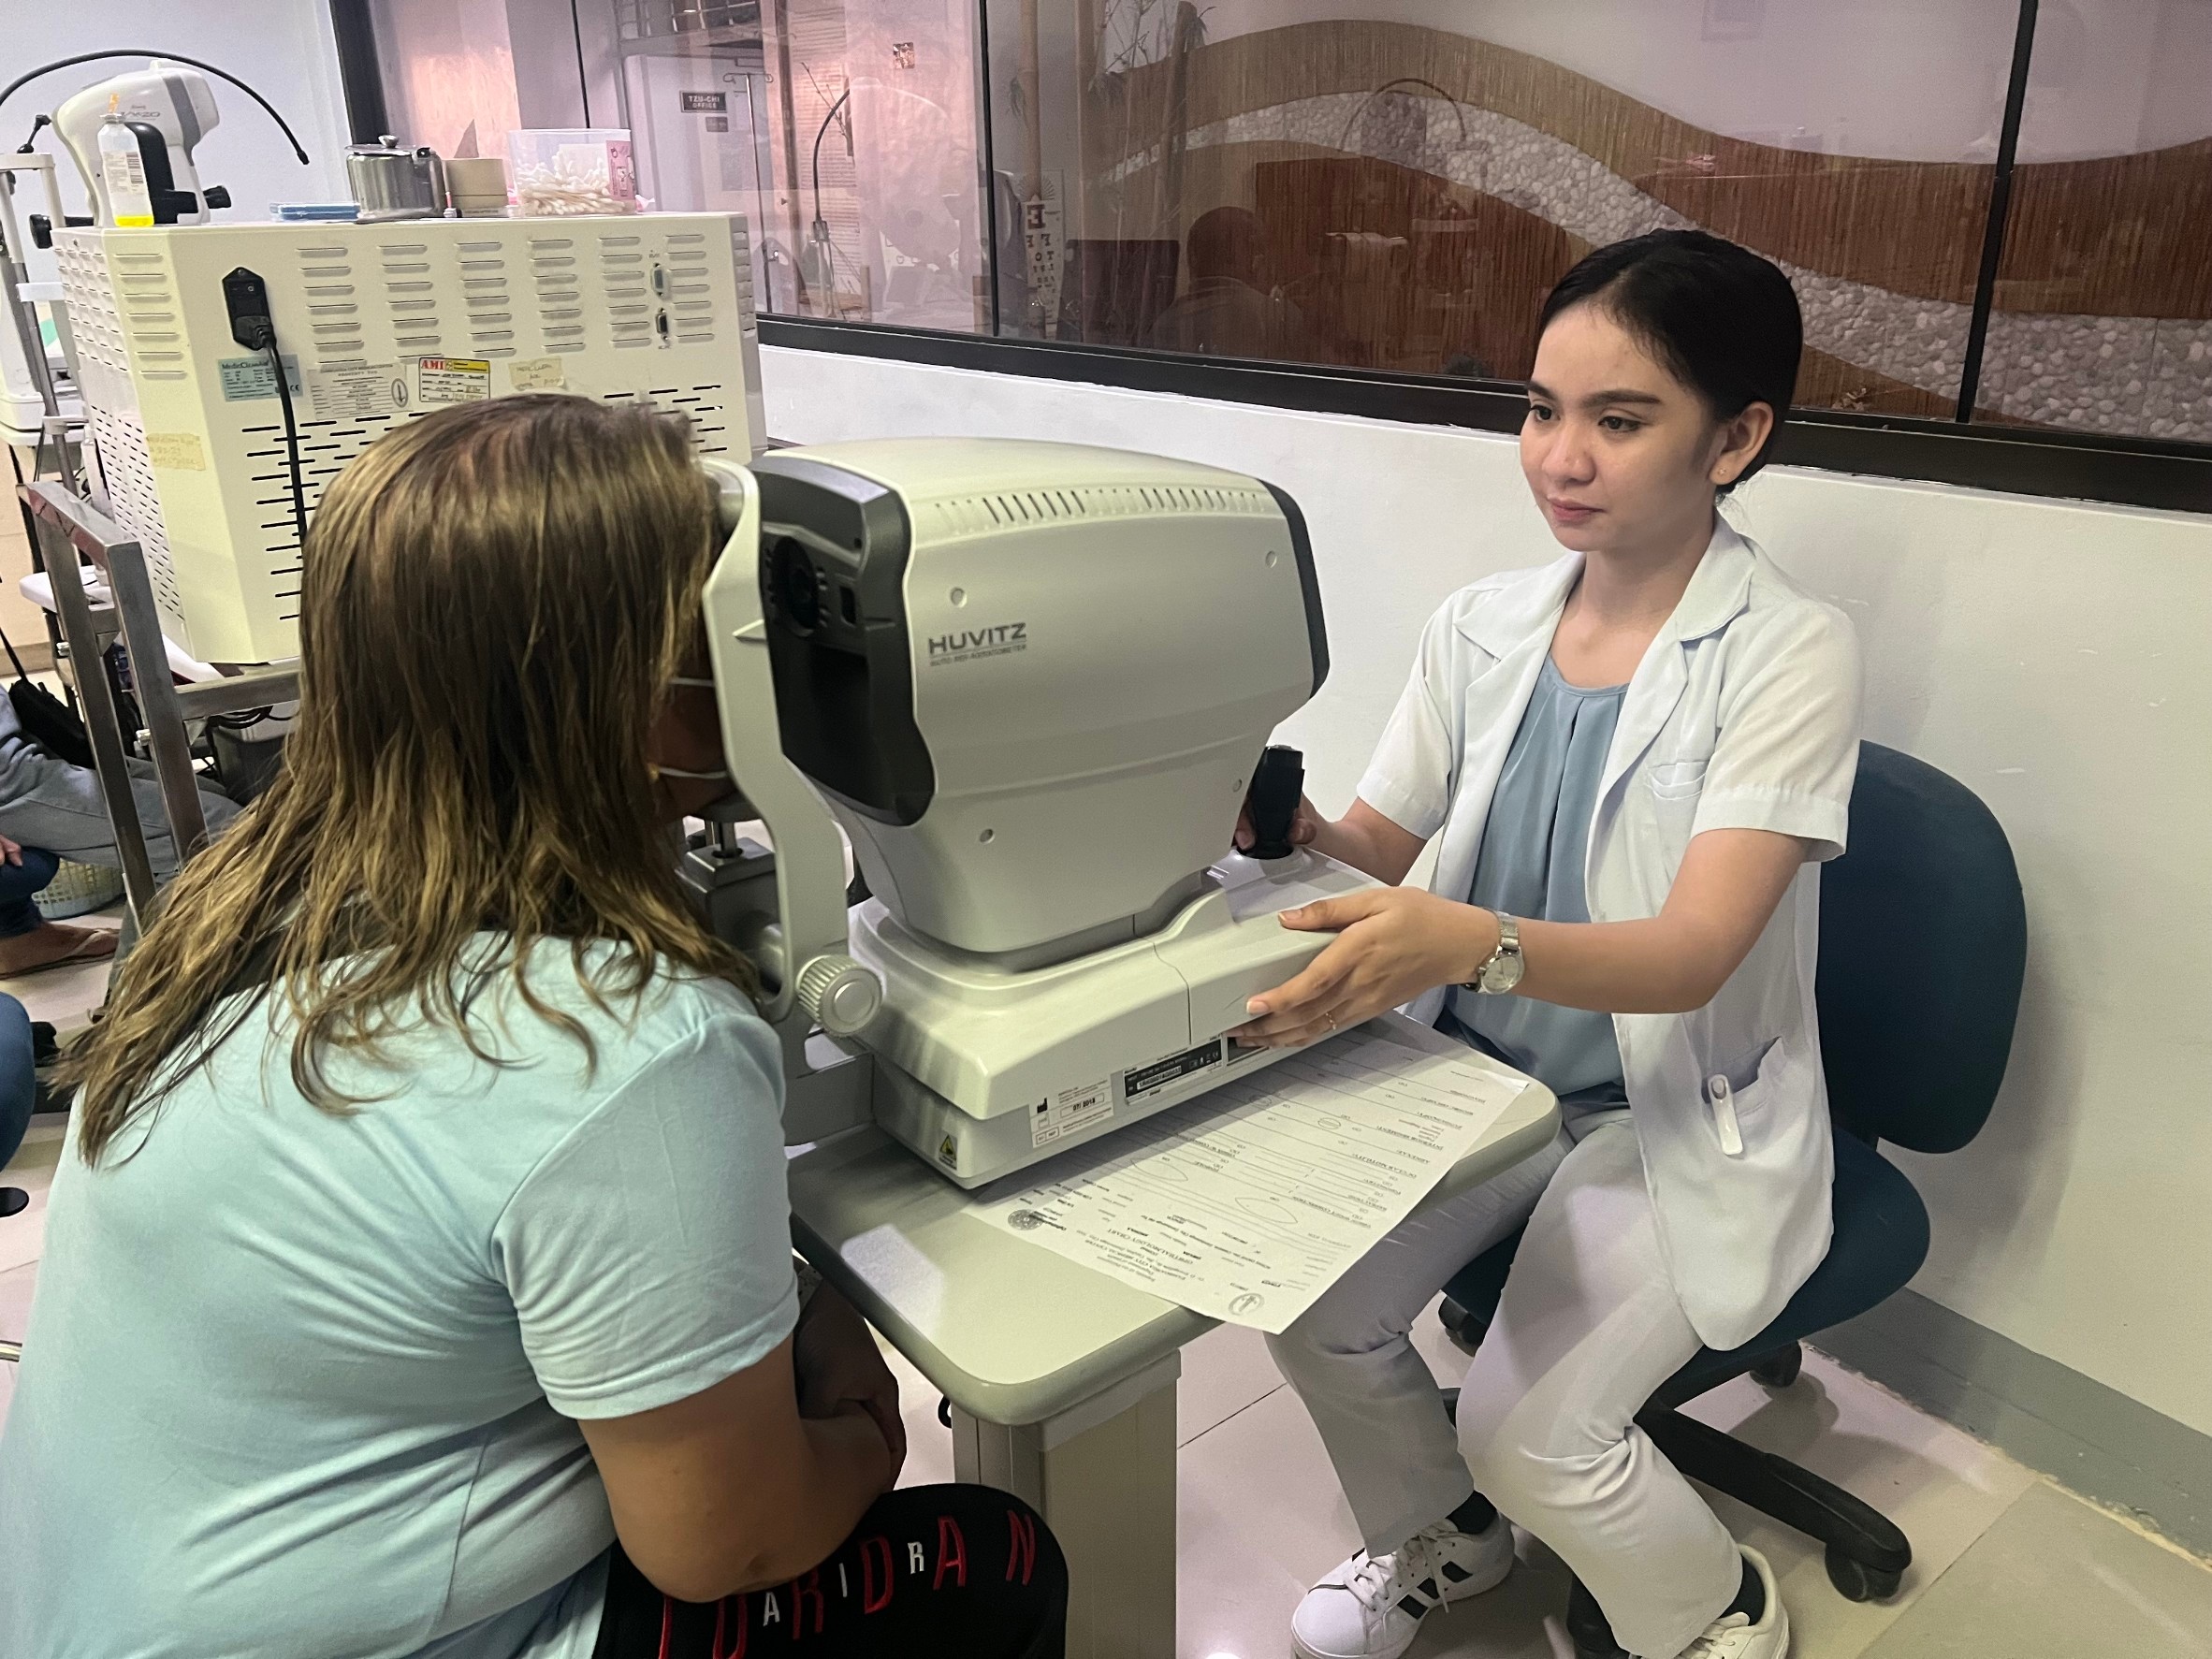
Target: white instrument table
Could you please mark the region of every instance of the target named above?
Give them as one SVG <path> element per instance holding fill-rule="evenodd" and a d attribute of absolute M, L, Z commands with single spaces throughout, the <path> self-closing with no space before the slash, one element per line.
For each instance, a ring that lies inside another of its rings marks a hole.
<path fill-rule="evenodd" d="M 1173 1659 L 1175 1576 L 1175 1390 L 1180 1349 L 1215 1321 L 1084 1268 L 967 1215 L 970 1198 L 877 1128 L 860 1128 L 796 1154 L 788 1168 L 798 1248 L 953 1404 L 956 1476 L 1013 1492 L 1041 1510 L 1061 1541 L 1071 1568 L 1069 1659 Z M 1550 1143 L 1560 1117 L 1551 1092 L 1532 1080 L 1474 1149 L 1439 1183 L 1423 1206 L 1486 1181 Z"/>

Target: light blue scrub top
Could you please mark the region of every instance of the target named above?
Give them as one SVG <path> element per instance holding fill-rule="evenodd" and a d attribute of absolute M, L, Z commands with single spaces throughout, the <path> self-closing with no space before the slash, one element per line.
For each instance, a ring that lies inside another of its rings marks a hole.
<path fill-rule="evenodd" d="M 1588 835 L 1625 686 L 1588 689 L 1570 685 L 1548 656 L 1505 763 L 1491 808 L 1468 898 L 1475 905 L 1526 919 L 1568 923 L 1589 922 L 1584 882 Z M 1599 1114 L 1626 1106 L 1622 1062 L 1610 1014 L 1564 1007 L 1511 995 L 1483 995 L 1457 987 L 1447 1006 L 1461 1037 L 1544 1083 L 1559 1097 L 1570 1131 L 1586 1132 Z"/>
<path fill-rule="evenodd" d="M 128 1126 L 95 1170 L 70 1153 L 57 1172 L 23 1362 L 0 1448 L 0 1631 L 42 1655 L 228 1655 L 264 1659 L 588 1659 L 597 1638 L 612 1529 L 607 1498 L 576 1419 L 633 1415 L 689 1397 L 755 1362 L 791 1333 L 795 1317 L 776 1038 L 734 986 L 662 972 L 633 1005 L 602 1006 L 580 984 L 566 940 L 546 941 L 531 961 L 539 998 L 591 1038 L 593 1055 L 529 1010 L 505 979 L 471 1007 L 484 1060 L 455 1031 L 414 1022 L 387 1043 L 388 1067 L 333 1054 L 333 1081 L 363 1103 L 347 1116 L 320 1111 L 294 1085 L 288 1019 L 266 1001 L 157 1110 Z M 586 969 L 605 968 L 615 947 L 591 945 Z"/>

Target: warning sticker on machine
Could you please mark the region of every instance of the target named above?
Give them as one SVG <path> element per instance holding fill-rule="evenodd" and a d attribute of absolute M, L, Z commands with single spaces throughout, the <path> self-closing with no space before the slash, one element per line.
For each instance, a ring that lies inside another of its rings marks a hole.
<path fill-rule="evenodd" d="M 274 372 L 266 353 L 254 356 L 221 359 L 218 364 L 223 398 L 228 401 L 277 399 L 278 390 Z M 298 358 L 288 353 L 283 358 L 290 392 L 298 396 L 303 389 Z"/>
<path fill-rule="evenodd" d="M 407 406 L 410 397 L 407 378 L 396 363 L 388 362 L 318 371 L 310 384 L 310 392 L 316 418 L 344 420 L 393 415 Z"/>
<path fill-rule="evenodd" d="M 425 357 L 418 359 L 418 401 L 427 406 L 486 400 L 490 394 L 490 362 L 487 359 L 443 357 Z"/>
<path fill-rule="evenodd" d="M 1113 1092 L 1110 1079 L 1101 1079 L 1080 1087 L 1063 1090 L 1030 1109 L 1032 1145 L 1036 1147 L 1079 1133 L 1113 1117 Z"/>
<path fill-rule="evenodd" d="M 1159 1091 L 1205 1068 L 1221 1063 L 1223 1055 L 1222 1040 L 1216 1039 L 1202 1045 L 1128 1071 L 1125 1075 L 1124 1099 L 1132 1101 Z"/>

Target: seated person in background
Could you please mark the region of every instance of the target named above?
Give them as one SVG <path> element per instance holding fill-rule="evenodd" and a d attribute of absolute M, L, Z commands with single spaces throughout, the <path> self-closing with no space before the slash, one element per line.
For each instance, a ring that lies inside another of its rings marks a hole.
<path fill-rule="evenodd" d="M 60 859 L 120 869 L 121 858 L 95 773 L 49 753 L 24 731 L 7 696 L 0 696 L 0 978 L 114 954 L 119 935 L 110 930 L 62 925 L 43 922 L 31 900 L 54 880 Z M 133 761 L 131 785 L 154 875 L 166 880 L 178 864 L 165 808 L 150 764 Z M 238 814 L 234 802 L 203 783 L 200 801 L 211 835 L 219 834 Z"/>
<path fill-rule="evenodd" d="M 1191 226 L 1186 245 L 1189 282 L 1185 293 L 1161 313 L 1151 330 L 1150 344 L 1157 349 L 1252 359 L 1273 360 L 1302 356 L 1303 323 L 1295 308 L 1282 296 L 1270 233 L 1255 213 L 1240 207 L 1219 207 L 1201 215 Z"/>
<path fill-rule="evenodd" d="M 0 1171 L 4 1171 L 20 1147 L 37 1102 L 36 1049 L 31 1022 L 22 1004 L 13 997 L 0 994 Z M 0 1185 L 0 1217 L 16 1215 L 27 1206 L 29 1198 L 22 1188 Z"/>
<path fill-rule="evenodd" d="M 665 1659 L 805 1652 L 1050 1659 L 1062 1652 L 1066 1569 L 1049 1532 L 1019 1501 L 977 1487 L 892 1489 L 905 1453 L 895 1384 L 859 1316 L 826 1287 L 802 1303 L 791 1259 L 778 1041 L 754 1010 L 749 967 L 702 928 L 677 887 L 668 827 L 728 786 L 704 662 L 701 590 L 718 546 L 711 494 L 681 426 L 650 411 L 538 394 L 445 409 L 383 437 L 330 485 L 305 546 L 300 710 L 282 773 L 231 832 L 182 871 L 67 1073 L 80 1090 L 0 1462 L 0 1624 L 36 1655 L 122 1653 Z"/>
<path fill-rule="evenodd" d="M 36 906 L 36 895 L 55 880 L 60 860 L 44 849 L 27 848 L 0 834 L 0 977 L 13 977 L 75 962 L 97 960 L 113 955 L 118 935 L 109 929 L 64 925 L 47 921 Z"/>

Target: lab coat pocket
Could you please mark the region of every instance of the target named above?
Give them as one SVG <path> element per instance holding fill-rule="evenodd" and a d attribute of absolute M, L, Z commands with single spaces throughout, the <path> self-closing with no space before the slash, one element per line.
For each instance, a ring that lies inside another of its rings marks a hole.
<path fill-rule="evenodd" d="M 1729 1157 L 1741 1157 L 1746 1153 L 1745 1130 L 1755 1127 L 1758 1118 L 1771 1103 L 1775 1076 L 1783 1068 L 1784 1050 L 1779 1038 L 1747 1054 L 1739 1061 L 1709 1076 L 1704 1086 L 1710 1125 L 1722 1152 Z"/>
<path fill-rule="evenodd" d="M 1698 758 L 1656 763 L 1649 770 L 1646 777 L 1647 786 L 1654 796 L 1662 800 L 1676 801 L 1695 799 L 1702 792 L 1709 764 L 1708 759 Z"/>

